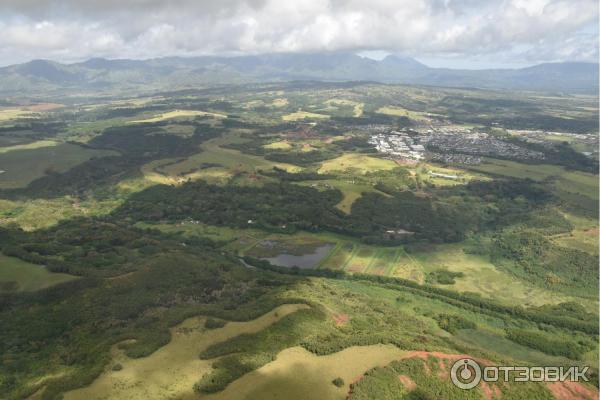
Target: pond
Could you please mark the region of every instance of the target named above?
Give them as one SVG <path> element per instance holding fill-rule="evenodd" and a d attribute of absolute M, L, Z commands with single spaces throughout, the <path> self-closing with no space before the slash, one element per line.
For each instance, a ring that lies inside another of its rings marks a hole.
<path fill-rule="evenodd" d="M 270 258 L 263 257 L 263 259 L 268 261 L 274 265 L 290 268 L 296 266 L 303 269 L 316 268 L 323 258 L 327 256 L 333 247 L 333 244 L 324 244 L 324 245 L 317 247 L 310 253 L 299 255 L 295 255 L 286 253 L 282 253 Z"/>

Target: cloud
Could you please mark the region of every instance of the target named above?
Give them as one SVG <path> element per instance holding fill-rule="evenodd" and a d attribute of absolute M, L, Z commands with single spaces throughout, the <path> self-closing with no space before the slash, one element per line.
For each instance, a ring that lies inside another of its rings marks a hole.
<path fill-rule="evenodd" d="M 273 0 L 173 0 L 168 2 L 157 0 L 104 1 L 80 0 L 3 0 L 3 12 L 0 16 L 0 56 L 5 64 L 36 58 L 46 58 L 71 61 L 100 56 L 114 58 L 146 58 L 175 55 L 228 54 L 252 54 L 270 52 L 345 51 L 382 51 L 403 53 L 415 56 L 463 57 L 521 57 L 525 60 L 552 61 L 569 59 L 596 61 L 598 32 L 595 28 L 598 16 L 598 3 L 594 0 L 369 0 L 306 0 L 289 1 Z"/>

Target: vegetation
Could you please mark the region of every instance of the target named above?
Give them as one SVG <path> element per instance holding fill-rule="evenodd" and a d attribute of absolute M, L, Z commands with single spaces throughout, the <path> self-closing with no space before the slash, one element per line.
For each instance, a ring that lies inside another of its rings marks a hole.
<path fill-rule="evenodd" d="M 585 96 L 557 97 L 528 94 L 362 83 L 277 82 L 272 84 L 183 90 L 133 97 L 78 98 L 34 115 L 14 112 L 22 107 L 9 104 L 0 121 L 0 190 L 0 398 L 19 399 L 35 395 L 43 399 L 183 397 L 209 393 L 216 398 L 304 397 L 370 399 L 481 398 L 490 394 L 507 399 L 551 399 L 550 388 L 542 383 L 494 385 L 466 393 L 457 389 L 445 377 L 456 353 L 500 363 L 551 365 L 596 365 L 598 325 L 598 178 L 593 155 L 581 153 L 597 128 L 595 102 Z M 368 141 L 372 131 L 422 128 L 426 122 L 451 128 L 469 126 L 544 153 L 543 164 L 490 159 L 475 165 L 387 159 L 377 153 Z M 503 129 L 563 129 L 572 146 L 553 139 L 527 144 Z M 266 259 L 283 255 L 301 257 L 327 246 L 322 256 L 308 268 L 274 266 Z M 431 171 L 457 175 L 457 180 L 432 177 Z"/>

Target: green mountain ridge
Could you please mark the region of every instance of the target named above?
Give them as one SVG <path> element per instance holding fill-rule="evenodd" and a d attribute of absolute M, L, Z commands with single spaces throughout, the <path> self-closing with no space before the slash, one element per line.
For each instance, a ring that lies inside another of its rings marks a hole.
<path fill-rule="evenodd" d="M 387 83 L 421 84 L 442 86 L 520 90 L 559 91 L 581 93 L 596 93 L 598 89 L 598 64 L 578 62 L 548 63 L 520 69 L 465 70 L 429 67 L 411 58 L 391 55 L 379 61 L 366 58 L 350 53 L 307 53 L 303 54 L 275 54 L 229 57 L 206 56 L 185 58 L 181 57 L 170 57 L 142 60 L 92 58 L 81 63 L 66 64 L 45 60 L 35 60 L 25 63 L 0 68 L 0 93 L 7 95 L 22 93 L 35 93 L 58 90 L 80 90 L 95 91 L 138 88 L 148 89 L 181 88 L 211 84 L 241 83 L 304 80 L 331 81 L 375 81 Z"/>

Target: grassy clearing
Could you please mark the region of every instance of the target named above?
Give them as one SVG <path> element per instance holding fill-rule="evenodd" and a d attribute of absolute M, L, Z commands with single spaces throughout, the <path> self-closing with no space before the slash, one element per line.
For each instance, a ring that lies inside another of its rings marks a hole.
<path fill-rule="evenodd" d="M 282 140 L 284 141 L 279 141 L 267 144 L 263 146 L 264 148 L 269 149 L 290 150 L 293 146 L 286 140 Z"/>
<path fill-rule="evenodd" d="M 56 146 L 60 143 L 55 141 L 49 140 L 40 140 L 31 143 L 15 145 L 11 146 L 4 147 L 0 147 L 0 154 L 7 153 L 11 151 L 36 149 L 40 148 Z"/>
<path fill-rule="evenodd" d="M 352 169 L 362 174 L 373 171 L 394 169 L 397 165 L 392 161 L 360 154 L 348 153 L 334 159 L 328 160 L 322 163 L 318 171 L 320 173 L 327 173 L 335 171 L 344 171 Z"/>
<path fill-rule="evenodd" d="M 12 188 L 25 187 L 33 180 L 43 176 L 49 172 L 64 172 L 77 165 L 88 160 L 93 157 L 99 157 L 115 154 L 113 151 L 89 149 L 67 143 L 63 143 L 54 146 L 10 151 L 0 154 L 0 172 L 0 188 Z"/>
<path fill-rule="evenodd" d="M 485 163 L 479 165 L 471 166 L 470 169 L 485 173 L 520 178 L 528 178 L 537 181 L 542 181 L 549 178 L 556 178 L 554 185 L 557 192 L 563 191 L 583 195 L 592 199 L 598 199 L 598 176 L 592 174 L 576 171 L 568 171 L 563 167 L 554 165 L 542 164 L 530 165 L 506 160 L 486 159 Z"/>
<path fill-rule="evenodd" d="M 414 120 L 421 121 L 427 121 L 430 119 L 426 113 L 419 112 L 406 109 L 401 107 L 393 106 L 387 106 L 379 108 L 375 112 L 378 113 L 392 116 L 403 117 L 407 117 Z"/>
<path fill-rule="evenodd" d="M 274 99 L 270 105 L 270 106 L 279 108 L 280 107 L 284 107 L 288 105 L 289 103 L 288 99 L 284 98 L 276 98 L 278 99 Z"/>
<path fill-rule="evenodd" d="M 305 181 L 298 184 L 306 186 L 313 186 L 319 189 L 322 188 L 332 187 L 341 191 L 343 195 L 343 199 L 335 207 L 348 214 L 351 212 L 352 205 L 357 199 L 361 197 L 363 192 L 377 192 L 377 190 L 372 186 L 368 184 L 358 183 L 354 183 L 351 181 L 341 179 L 322 180 L 316 181 Z"/>
<path fill-rule="evenodd" d="M 562 246 L 573 248 L 587 252 L 593 255 L 598 255 L 598 239 L 599 233 L 598 224 L 598 220 L 587 217 L 576 216 L 570 213 L 562 213 L 565 218 L 573 225 L 573 230 L 569 233 L 556 235 L 552 237 L 553 241 Z"/>
<path fill-rule="evenodd" d="M 539 365 L 565 365 L 563 364 L 574 363 L 566 358 L 547 355 L 543 353 L 518 344 L 509 340 L 502 336 L 485 330 L 468 330 L 459 330 L 454 340 L 459 343 L 469 347 L 477 347 L 484 348 L 488 351 L 493 352 L 502 357 L 509 357 L 518 360 L 522 360 Z"/>
<path fill-rule="evenodd" d="M 50 272 L 45 267 L 29 263 L 13 257 L 10 257 L 0 254 L 0 292 L 12 291 L 33 291 L 49 287 L 64 282 L 77 278 L 75 276 L 67 274 Z"/>
<path fill-rule="evenodd" d="M 328 105 L 333 105 L 352 106 L 353 108 L 353 116 L 356 117 L 360 117 L 363 115 L 364 109 L 364 103 L 352 101 L 353 100 L 341 99 L 331 99 L 324 102 L 324 103 Z"/>
<path fill-rule="evenodd" d="M 438 186 L 453 186 L 467 183 L 473 180 L 490 180 L 490 178 L 483 174 L 474 173 L 464 169 L 452 167 L 443 167 L 426 163 L 422 163 L 414 170 L 415 174 L 419 175 L 422 180 L 430 182 Z M 456 179 L 432 176 L 431 173 L 434 173 L 457 176 Z"/>
<path fill-rule="evenodd" d="M 376 366 L 382 366 L 394 360 L 402 357 L 406 352 L 391 345 L 374 345 L 370 346 L 353 346 L 331 355 L 319 356 L 313 354 L 301 347 L 292 347 L 282 351 L 277 356 L 276 360 L 246 375 L 230 384 L 224 391 L 213 395 L 205 396 L 206 399 L 217 400 L 256 399 L 254 400 L 283 399 L 297 400 L 304 399 L 345 399 L 350 385 L 354 381 L 366 371 Z M 344 383 L 340 388 L 331 383 L 337 377 L 343 378 Z"/>
<path fill-rule="evenodd" d="M 339 269 L 343 269 L 348 272 L 361 273 L 367 273 L 377 275 L 392 276 L 400 257 L 403 253 L 402 248 L 398 247 L 391 248 L 385 247 L 361 245 L 363 244 L 346 242 L 338 244 L 332 251 L 330 255 L 321 265 L 322 268 Z"/>
<path fill-rule="evenodd" d="M 513 304 L 517 303 L 526 306 L 535 306 L 549 303 L 553 304 L 572 300 L 574 299 L 548 290 L 535 287 L 525 282 L 516 279 L 507 273 L 498 270 L 486 257 L 464 253 L 461 244 L 447 244 L 436 246 L 434 250 L 411 255 L 414 261 L 423 268 L 424 274 L 441 269 L 446 269 L 453 272 L 463 272 L 465 277 L 458 277 L 455 284 L 438 286 L 463 292 L 475 292 L 487 297 L 495 299 L 504 303 Z"/>
<path fill-rule="evenodd" d="M 0 200 L 0 225 L 6 225 L 15 224 L 25 231 L 30 231 L 49 227 L 61 221 L 76 217 L 98 215 L 105 215 L 121 204 L 118 200 L 107 199 L 99 200 L 91 198 L 81 201 L 67 196 L 50 199 L 33 199 L 13 201 L 4 200 Z"/>
<path fill-rule="evenodd" d="M 299 111 L 282 116 L 283 121 L 296 121 L 308 119 L 327 119 L 331 116 L 323 114 L 319 114 L 300 110 Z"/>
<path fill-rule="evenodd" d="M 116 399 L 137 400 L 169 398 L 188 399 L 199 398 L 193 390 L 193 385 L 204 374 L 210 372 L 212 360 L 200 360 L 199 354 L 210 345 L 224 341 L 239 335 L 259 332 L 280 319 L 308 306 L 299 304 L 290 304 L 281 306 L 254 320 L 246 322 L 229 322 L 222 328 L 209 330 L 205 328 L 206 317 L 191 318 L 171 329 L 171 341 L 147 357 L 136 359 L 130 359 L 115 345 L 112 350 L 112 362 L 104 373 L 89 386 L 68 392 L 64 396 L 64 400 L 89 399 Z M 115 370 L 111 367 L 119 363 L 123 369 Z"/>
<path fill-rule="evenodd" d="M 223 114 L 194 110 L 175 110 L 170 112 L 164 113 L 150 118 L 139 120 L 130 121 L 129 123 L 150 123 L 159 122 L 165 120 L 177 118 L 182 118 L 202 116 L 206 116 L 218 118 L 227 118 L 227 116 Z"/>

